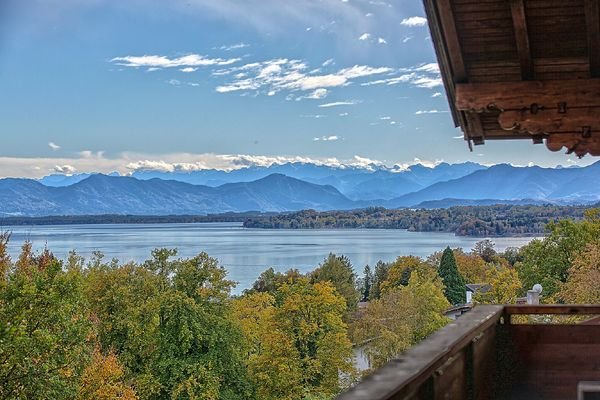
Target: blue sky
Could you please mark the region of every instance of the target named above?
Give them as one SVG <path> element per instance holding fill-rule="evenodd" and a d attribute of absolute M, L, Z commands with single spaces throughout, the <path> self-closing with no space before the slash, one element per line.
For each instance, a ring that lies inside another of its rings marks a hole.
<path fill-rule="evenodd" d="M 336 0 L 135 0 L 4 0 L 0 5 L 0 176 L 42 176 L 54 172 L 129 171 L 150 166 L 163 169 L 182 164 L 188 168 L 227 168 L 289 160 L 313 160 L 330 163 L 367 163 L 373 160 L 389 165 L 439 161 L 456 162 L 470 160 L 486 164 L 509 162 L 520 165 L 590 164 L 592 157 L 581 160 L 524 142 L 491 142 L 470 152 L 452 123 L 420 1 Z"/>

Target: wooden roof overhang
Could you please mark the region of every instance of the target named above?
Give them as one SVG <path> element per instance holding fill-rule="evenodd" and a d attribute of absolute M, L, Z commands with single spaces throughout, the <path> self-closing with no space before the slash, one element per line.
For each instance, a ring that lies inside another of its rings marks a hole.
<path fill-rule="evenodd" d="M 551 151 L 558 151 L 565 147 L 568 153 L 600 155 L 600 0 L 424 0 L 431 33 L 455 124 L 461 127 L 469 144 L 483 144 L 485 140 L 508 139 L 529 139 L 536 143 L 544 143 Z"/>

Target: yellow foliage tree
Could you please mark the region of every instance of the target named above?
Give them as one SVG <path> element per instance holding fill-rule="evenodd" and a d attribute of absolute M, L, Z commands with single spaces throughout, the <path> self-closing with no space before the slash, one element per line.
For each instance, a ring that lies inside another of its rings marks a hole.
<path fill-rule="evenodd" d="M 584 251 L 576 257 L 569 271 L 569 278 L 562 286 L 558 296 L 562 300 L 567 303 L 592 304 L 600 303 L 600 240 L 587 245 Z"/>
<path fill-rule="evenodd" d="M 479 292 L 474 295 L 473 302 L 481 304 L 514 304 L 516 301 L 522 288 L 522 283 L 516 270 L 510 267 L 500 267 L 498 268 L 490 268 L 489 273 L 489 283 L 491 287 L 489 291 L 485 293 Z"/>
<path fill-rule="evenodd" d="M 384 293 L 396 287 L 407 285 L 411 275 L 411 272 L 416 269 L 423 266 L 424 262 L 420 257 L 410 256 L 400 256 L 390 265 L 386 280 L 381 285 L 381 292 Z"/>
<path fill-rule="evenodd" d="M 77 398 L 79 400 L 133 400 L 137 399 L 135 392 L 132 388 L 123 382 L 124 374 L 122 366 L 120 365 L 116 356 L 112 352 L 107 355 L 102 355 L 98 348 L 94 352 L 91 363 L 85 369 L 82 375 Z"/>
<path fill-rule="evenodd" d="M 361 344 L 372 368 L 378 368 L 446 324 L 450 320 L 442 314 L 450 305 L 444 295 L 444 287 L 437 273 L 429 267 L 420 266 L 412 272 L 407 286 L 402 286 L 390 289 L 378 300 L 370 302 L 363 316 L 354 323 L 353 332 L 355 343 Z"/>

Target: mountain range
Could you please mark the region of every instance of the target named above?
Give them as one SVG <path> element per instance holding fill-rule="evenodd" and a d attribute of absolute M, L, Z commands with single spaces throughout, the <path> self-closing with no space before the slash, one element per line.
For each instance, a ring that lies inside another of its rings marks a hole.
<path fill-rule="evenodd" d="M 335 167 L 311 164 L 293 163 L 263 167 L 252 167 L 231 171 L 208 170 L 184 172 L 137 171 L 130 176 L 85 174 L 71 176 L 51 175 L 40 180 L 8 178 L 0 180 L 0 216 L 89 215 L 105 214 L 172 215 L 254 211 L 267 212 L 294 211 L 304 209 L 327 210 L 343 210 L 377 206 L 392 208 L 441 208 L 458 205 L 518 204 L 591 204 L 600 201 L 600 161 L 587 167 L 565 168 L 517 167 L 505 164 L 488 167 L 474 163 L 451 164 L 443 163 L 433 167 L 414 165 L 407 169 L 370 166 L 365 168 L 353 167 Z"/>

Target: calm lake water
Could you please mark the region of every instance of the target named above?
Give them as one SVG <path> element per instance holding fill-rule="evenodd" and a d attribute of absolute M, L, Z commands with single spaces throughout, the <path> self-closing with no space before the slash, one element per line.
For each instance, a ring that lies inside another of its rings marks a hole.
<path fill-rule="evenodd" d="M 9 249 L 11 256 L 16 257 L 24 240 L 31 240 L 36 250 L 42 249 L 46 244 L 57 257 L 65 259 L 69 251 L 74 249 L 81 255 L 87 258 L 96 250 L 103 252 L 107 259 L 116 258 L 123 262 L 134 260 L 139 262 L 149 258 L 151 250 L 158 247 L 176 248 L 182 257 L 189 257 L 203 251 L 219 259 L 229 272 L 229 278 L 238 282 L 236 293 L 249 287 L 261 272 L 270 267 L 282 272 L 293 267 L 305 272 L 311 271 L 331 252 L 348 256 L 359 274 L 366 264 L 374 265 L 378 260 L 391 261 L 401 255 L 413 255 L 425 257 L 448 246 L 459 247 L 469 250 L 479 238 L 458 237 L 447 233 L 418 233 L 401 230 L 375 230 L 365 229 L 343 230 L 272 230 L 243 228 L 240 223 L 200 223 L 196 224 L 138 224 L 92 225 L 30 226 L 3 227 L 13 233 Z M 532 238 L 493 238 L 497 250 L 502 251 L 507 247 L 519 247 L 529 242 Z"/>

